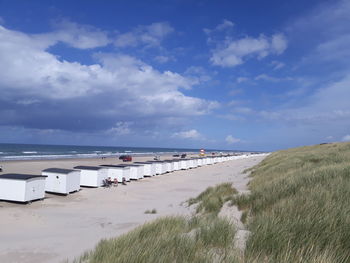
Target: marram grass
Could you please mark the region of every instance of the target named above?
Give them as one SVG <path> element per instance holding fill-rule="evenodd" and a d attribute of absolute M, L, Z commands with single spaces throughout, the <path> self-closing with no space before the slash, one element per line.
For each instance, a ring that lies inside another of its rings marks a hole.
<path fill-rule="evenodd" d="M 251 170 L 253 179 L 250 184 L 251 194 L 236 197 L 233 202 L 248 213 L 248 228 L 252 233 L 247 243 L 246 258 L 254 258 L 259 262 L 350 262 L 350 143 L 339 143 L 297 148 L 278 152 L 271 155 Z"/>
<path fill-rule="evenodd" d="M 192 202 L 199 204 L 205 212 L 205 216 L 198 215 L 190 218 L 180 217 L 164 217 L 143 225 L 128 233 L 117 238 L 102 240 L 93 251 L 84 253 L 80 258 L 75 260 L 75 262 L 97 263 L 152 262 L 152 263 L 177 262 L 211 263 L 212 262 L 239 262 L 238 255 L 233 246 L 236 229 L 228 220 L 216 217 L 217 213 L 221 208 L 223 203 L 222 198 L 236 192 L 230 184 L 225 183 L 208 189 Z M 218 200 L 212 205 L 212 199 Z"/>

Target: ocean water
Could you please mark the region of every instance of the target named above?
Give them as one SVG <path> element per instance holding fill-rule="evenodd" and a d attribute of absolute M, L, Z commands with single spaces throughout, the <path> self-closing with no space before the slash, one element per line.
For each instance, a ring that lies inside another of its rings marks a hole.
<path fill-rule="evenodd" d="M 189 153 L 198 153 L 199 149 L 164 148 L 133 147 L 117 147 L 95 146 L 83 146 L 61 145 L 49 145 L 27 144 L 12 144 L 0 143 L 0 160 L 31 160 L 50 159 L 73 158 L 87 158 L 104 157 L 117 156 L 122 154 L 139 155 L 152 155 L 168 153 L 172 154 L 185 152 Z M 207 150 L 210 151 L 222 151 L 220 150 Z"/>

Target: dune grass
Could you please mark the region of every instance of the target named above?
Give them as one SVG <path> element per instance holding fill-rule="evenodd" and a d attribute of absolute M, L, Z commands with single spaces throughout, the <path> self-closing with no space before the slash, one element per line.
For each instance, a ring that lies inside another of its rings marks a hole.
<path fill-rule="evenodd" d="M 247 242 L 246 255 L 246 260 L 254 259 L 258 262 L 350 262 L 350 143 L 339 143 L 297 148 L 278 152 L 272 154 L 257 166 L 250 170 L 253 179 L 250 183 L 251 194 L 238 196 L 232 202 L 245 211 L 245 215 L 248 227 L 252 234 Z"/>
<path fill-rule="evenodd" d="M 233 188 L 231 183 L 225 183 L 214 186 L 207 189 L 195 198 L 188 199 L 188 204 L 191 205 L 198 203 L 197 209 L 197 213 L 206 213 L 211 214 L 215 216 L 218 214 L 224 203 L 230 199 L 233 195 L 237 193 L 237 190 Z"/>
<path fill-rule="evenodd" d="M 236 252 L 233 246 L 233 241 L 236 231 L 234 226 L 228 220 L 216 217 L 218 211 L 222 206 L 223 202 L 223 198 L 237 191 L 229 184 L 223 184 L 214 187 L 210 187 L 196 198 L 192 199 L 192 204 L 197 203 L 199 207 L 203 207 L 197 211 L 206 211 L 203 215 L 199 214 L 190 218 L 180 217 L 164 217 L 143 225 L 126 234 L 114 239 L 102 240 L 93 251 L 84 253 L 80 258 L 73 262 L 80 263 L 84 262 L 89 263 L 148 262 L 192 262 L 196 263 L 217 262 L 240 262 Z M 215 210 L 212 203 L 215 198 Z"/>

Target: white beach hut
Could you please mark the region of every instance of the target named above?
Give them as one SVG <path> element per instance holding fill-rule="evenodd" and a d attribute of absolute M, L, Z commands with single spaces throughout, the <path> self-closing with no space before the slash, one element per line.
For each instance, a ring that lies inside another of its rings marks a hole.
<path fill-rule="evenodd" d="M 110 177 L 112 180 L 117 179 L 118 183 L 123 183 L 123 177 L 125 181 L 129 182 L 130 180 L 130 167 L 128 167 L 117 165 L 101 165 L 99 166 L 104 167 L 107 169 L 107 173 L 108 173 L 107 177 Z"/>
<path fill-rule="evenodd" d="M 170 161 L 169 160 L 166 160 L 162 162 L 165 163 L 166 167 L 166 172 L 168 173 L 173 171 L 173 163 Z"/>
<path fill-rule="evenodd" d="M 109 170 L 104 167 L 98 166 L 77 166 L 73 168 L 76 169 L 80 170 L 80 184 L 81 186 L 94 187 L 99 187 L 103 185 L 103 180 L 105 180 L 108 176 L 108 171 Z"/>
<path fill-rule="evenodd" d="M 196 158 L 192 158 L 192 160 L 193 168 L 194 168 L 198 167 L 198 159 Z"/>
<path fill-rule="evenodd" d="M 165 173 L 165 164 L 161 162 L 157 161 L 148 161 L 151 163 L 155 166 L 156 174 L 157 175 L 159 175 Z"/>
<path fill-rule="evenodd" d="M 144 178 L 144 165 L 142 164 L 136 164 L 134 163 L 129 165 L 132 166 L 136 168 L 137 170 L 137 175 L 138 179 L 140 179 Z"/>
<path fill-rule="evenodd" d="M 184 170 L 189 169 L 188 165 L 187 164 L 187 160 L 183 159 L 182 159 L 179 161 L 180 165 L 179 165 L 181 170 Z"/>
<path fill-rule="evenodd" d="M 53 168 L 49 168 L 42 171 L 42 175 L 47 176 L 46 180 L 45 189 L 46 192 L 58 193 L 63 194 L 67 194 L 81 190 L 80 189 L 80 171 L 76 170 L 68 169 Z"/>
<path fill-rule="evenodd" d="M 197 158 L 197 165 L 198 167 L 202 166 L 202 158 Z"/>
<path fill-rule="evenodd" d="M 173 171 L 181 170 L 180 169 L 180 160 L 176 159 L 174 159 L 173 161 L 172 159 L 173 165 Z"/>
<path fill-rule="evenodd" d="M 213 163 L 213 157 L 208 157 L 207 160 L 207 165 L 212 165 Z"/>
<path fill-rule="evenodd" d="M 45 193 L 45 182 L 46 176 L 39 175 L 21 174 L 4 174 L 0 176 L 0 200 L 12 201 L 21 202 L 30 202 L 34 200 L 44 199 Z"/>
<path fill-rule="evenodd" d="M 115 166 L 125 167 L 129 167 L 130 171 L 130 179 L 133 180 L 137 180 L 143 178 L 144 173 L 144 169 L 143 165 L 133 164 L 120 164 Z"/>
<path fill-rule="evenodd" d="M 162 161 L 150 161 L 148 162 L 155 163 L 156 165 L 156 170 L 157 174 L 165 174 L 167 171 L 167 167 L 166 163 L 165 163 Z"/>
<path fill-rule="evenodd" d="M 187 159 L 187 164 L 189 169 L 195 168 L 195 165 L 193 159 Z"/>
<path fill-rule="evenodd" d="M 144 176 L 147 176 L 148 177 L 156 175 L 156 165 L 155 163 L 147 162 L 134 162 L 134 164 L 140 164 L 144 166 Z"/>

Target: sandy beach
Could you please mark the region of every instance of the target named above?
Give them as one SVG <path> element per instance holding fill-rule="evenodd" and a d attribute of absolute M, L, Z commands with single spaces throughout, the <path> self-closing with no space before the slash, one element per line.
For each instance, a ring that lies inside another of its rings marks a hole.
<path fill-rule="evenodd" d="M 224 182 L 232 182 L 234 187 L 240 191 L 245 191 L 248 179 L 246 174 L 242 174 L 243 170 L 260 162 L 266 155 L 252 156 L 244 159 L 234 160 L 184 171 L 178 171 L 129 183 L 125 186 L 112 187 L 107 189 L 101 188 L 83 188 L 78 192 L 65 197 L 46 193 L 45 201 L 38 201 L 28 205 L 24 205 L 0 201 L 0 262 L 61 262 L 67 259 L 71 260 L 80 255 L 85 251 L 91 249 L 103 238 L 115 237 L 128 231 L 143 223 L 161 216 L 174 215 L 190 215 L 192 211 L 183 202 L 197 195 L 208 187 Z M 107 158 L 105 159 L 75 159 L 40 161 L 22 161 L 2 162 L 4 173 L 30 173 L 39 174 L 41 170 L 50 167 L 71 168 L 77 165 L 96 165 L 121 163 L 117 158 Z M 134 161 L 150 160 L 152 157 L 137 157 Z M 147 214 L 143 212 L 156 208 L 157 214 Z"/>

